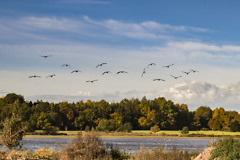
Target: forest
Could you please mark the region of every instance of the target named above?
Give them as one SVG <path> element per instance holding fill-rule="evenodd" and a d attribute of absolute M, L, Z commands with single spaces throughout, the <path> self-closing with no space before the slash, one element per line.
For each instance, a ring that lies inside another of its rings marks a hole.
<path fill-rule="evenodd" d="M 104 100 L 96 101 L 87 100 L 86 102 L 80 100 L 75 103 L 64 102 L 54 103 L 39 101 L 35 102 L 25 101 L 24 96 L 13 93 L 10 93 L 0 99 L 0 112 L 1 128 L 2 126 L 2 122 L 13 115 L 18 115 L 21 119 L 22 125 L 27 126 L 27 132 L 33 132 L 36 130 L 43 130 L 47 131 L 56 130 L 89 130 L 93 128 L 99 131 L 117 131 L 121 132 L 135 130 L 149 130 L 152 126 L 157 126 L 162 130 L 181 130 L 182 128 L 187 126 L 191 130 L 205 130 L 240 131 L 240 114 L 236 111 L 227 111 L 223 108 L 217 108 L 213 110 L 207 106 L 200 106 L 194 111 L 189 111 L 187 104 L 175 104 L 172 100 L 167 100 L 163 97 L 156 98 L 152 100 L 148 100 L 145 96 L 141 100 L 132 98 L 133 99 L 123 99 L 119 102 L 110 103 Z"/>

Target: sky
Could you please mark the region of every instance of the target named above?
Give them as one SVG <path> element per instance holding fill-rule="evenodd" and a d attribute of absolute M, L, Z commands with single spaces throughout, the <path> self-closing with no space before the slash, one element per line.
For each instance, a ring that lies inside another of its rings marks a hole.
<path fill-rule="evenodd" d="M 187 104 L 190 110 L 194 110 L 201 106 L 207 106 L 213 109 L 223 107 L 227 110 L 234 110 L 239 111 L 240 103 L 240 29 L 239 9 L 240 1 L 236 0 L 227 1 L 223 0 L 180 0 L 120 0 L 43 0 L 39 1 L 31 0 L 9 0 L 0 2 L 0 96 L 2 97 L 9 93 L 15 93 L 23 95 L 26 101 L 35 101 L 40 100 L 58 103 L 64 101 L 73 102 L 90 100 L 97 101 L 103 99 L 109 102 L 119 102 L 123 99 L 140 98 L 146 96 L 147 100 L 163 97 L 176 103 Z M 116 74 L 119 71 L 126 71 L 127 73 Z M 81 72 L 70 73 L 75 70 L 81 70 Z M 153 81 L 160 78 L 165 81 Z M 102 63 L 108 63 L 101 66 L 95 67 Z M 68 63 L 70 67 L 61 66 Z M 106 70 L 111 72 L 102 75 Z M 97 80 L 92 83 L 85 81 Z M 182 76 L 176 79 L 172 76 Z M 40 77 L 28 78 L 35 75 Z M 48 77 L 53 74 L 57 76 Z M 46 58 L 41 57 L 50 55 Z M 152 63 L 157 65 L 148 65 Z"/>

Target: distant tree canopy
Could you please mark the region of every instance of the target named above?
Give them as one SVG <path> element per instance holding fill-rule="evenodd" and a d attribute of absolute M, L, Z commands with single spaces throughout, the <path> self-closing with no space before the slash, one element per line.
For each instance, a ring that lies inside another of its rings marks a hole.
<path fill-rule="evenodd" d="M 175 104 L 171 100 L 167 100 L 163 97 L 156 98 L 152 100 L 148 100 L 145 96 L 141 100 L 137 99 L 124 99 L 119 102 L 111 103 L 104 100 L 97 101 L 97 102 L 89 100 L 85 102 L 81 100 L 75 103 L 62 102 L 56 103 L 52 103 L 40 101 L 34 102 L 27 102 L 22 95 L 18 95 L 14 93 L 10 93 L 0 99 L 0 121 L 3 122 L 6 118 L 10 118 L 14 114 L 19 116 L 24 124 L 28 127 L 28 131 L 33 131 L 38 129 L 47 130 L 54 128 L 54 130 L 60 129 L 61 130 L 88 130 L 92 128 L 95 128 L 101 131 L 124 131 L 128 132 L 134 130 L 149 129 L 154 126 L 162 130 L 180 130 L 184 127 L 188 127 L 191 130 L 199 130 L 203 129 L 233 131 L 240 131 L 240 115 L 235 111 L 226 111 L 222 108 L 217 108 L 213 110 L 209 107 L 205 106 L 201 106 L 195 111 L 189 111 L 187 104 Z M 3 125 L 2 122 L 0 128 Z"/>

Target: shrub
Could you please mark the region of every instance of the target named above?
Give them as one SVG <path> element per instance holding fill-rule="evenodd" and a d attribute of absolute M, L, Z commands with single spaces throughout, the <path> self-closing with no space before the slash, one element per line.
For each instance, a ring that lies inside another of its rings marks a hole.
<path fill-rule="evenodd" d="M 181 134 L 188 134 L 189 132 L 189 130 L 187 126 L 184 126 L 182 129 Z"/>
<path fill-rule="evenodd" d="M 158 125 L 154 125 L 154 126 L 150 128 L 150 131 L 155 133 L 156 132 L 160 131 L 160 129 Z"/>
<path fill-rule="evenodd" d="M 22 126 L 20 118 L 14 114 L 9 119 L 8 117 L 4 120 L 3 124 L 3 128 L 2 132 L 1 143 L 6 149 L 11 150 L 15 149 L 20 146 L 20 141 L 21 141 L 23 137 L 23 133 L 26 129 L 26 127 Z"/>
<path fill-rule="evenodd" d="M 75 159 L 95 159 L 101 157 L 105 154 L 105 152 L 102 141 L 100 139 L 96 134 L 95 132 L 89 132 L 84 134 L 79 132 L 76 139 L 73 139 L 70 144 L 63 149 L 60 153 L 59 155 L 60 159 L 68 160 Z"/>
<path fill-rule="evenodd" d="M 220 160 L 235 160 L 240 159 L 240 154 L 239 150 L 240 146 L 240 141 L 237 139 L 227 138 L 222 140 L 221 140 L 216 143 L 215 146 L 216 148 L 212 151 L 211 155 L 210 160 L 217 158 Z"/>
<path fill-rule="evenodd" d="M 54 135 L 58 134 L 59 130 L 59 128 L 54 126 L 46 126 L 48 127 L 44 127 L 43 134 L 50 135 Z"/>
<path fill-rule="evenodd" d="M 89 132 L 90 131 L 90 127 L 88 126 L 85 127 L 85 132 Z"/>

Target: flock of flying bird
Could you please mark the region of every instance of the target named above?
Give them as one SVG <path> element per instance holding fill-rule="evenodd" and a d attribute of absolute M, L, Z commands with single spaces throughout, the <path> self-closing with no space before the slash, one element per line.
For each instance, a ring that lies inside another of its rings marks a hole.
<path fill-rule="evenodd" d="M 145 73 L 146 75 L 146 69 L 150 67 L 151 66 L 156 66 L 156 64 L 155 63 L 151 63 L 149 64 L 144 68 L 142 73 L 141 76 L 142 77 L 143 77 Z M 182 73 L 186 73 L 184 74 L 188 75 L 192 72 L 195 73 L 200 71 L 197 70 L 191 69 L 188 71 L 182 71 Z M 122 70 L 120 71 L 119 71 L 115 74 L 121 74 L 128 73 L 127 71 Z M 167 65 L 161 67 L 163 68 L 169 68 L 173 66 L 175 64 L 171 64 Z M 41 78 L 41 76 L 37 75 L 31 75 L 33 76 L 29 76 L 29 78 Z M 71 71 L 71 73 L 82 73 L 82 71 L 80 70 L 75 70 Z M 96 68 L 101 67 L 104 65 L 108 64 L 106 63 L 101 63 L 97 65 Z M 153 81 L 165 81 L 165 80 L 160 78 L 157 78 L 153 79 Z M 179 76 L 169 75 L 175 79 L 181 78 L 183 76 Z M 53 74 L 50 74 L 52 75 L 49 75 L 45 78 L 52 78 L 57 75 Z M 89 82 L 92 83 L 97 81 L 99 80 L 95 79 L 93 80 L 88 80 L 85 82 Z M 68 64 L 64 64 L 62 65 L 60 66 L 62 67 L 72 67 Z M 40 57 L 47 58 L 48 58 L 52 56 L 53 55 L 45 55 Z M 102 73 L 102 75 L 111 73 L 110 71 L 106 71 Z"/>

